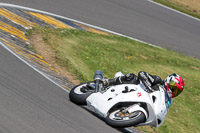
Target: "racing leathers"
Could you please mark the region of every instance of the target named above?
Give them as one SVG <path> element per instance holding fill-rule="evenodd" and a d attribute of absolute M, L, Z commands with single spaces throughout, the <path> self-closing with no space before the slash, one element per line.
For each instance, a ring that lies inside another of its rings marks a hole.
<path fill-rule="evenodd" d="M 147 91 L 149 93 L 159 90 L 159 86 L 163 88 L 165 91 L 165 99 L 167 107 L 169 108 L 172 102 L 172 96 L 168 93 L 167 88 L 164 81 L 158 76 L 157 75 L 153 75 L 146 73 L 148 72 L 140 71 L 137 77 L 135 74 L 131 73 L 111 79 L 107 79 L 103 80 L 103 84 L 106 86 L 118 85 L 123 84 L 140 84 L 138 83 L 142 82 L 146 88 L 145 91 Z"/>

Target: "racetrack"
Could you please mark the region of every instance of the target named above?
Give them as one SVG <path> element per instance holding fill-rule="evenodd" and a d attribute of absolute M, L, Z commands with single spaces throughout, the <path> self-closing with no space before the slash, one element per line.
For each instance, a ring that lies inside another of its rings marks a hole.
<path fill-rule="evenodd" d="M 112 128 L 107 125 L 101 120 L 86 110 L 80 107 L 75 105 L 69 101 L 67 93 L 35 71 L 27 65 L 21 61 L 9 52 L 0 45 L 0 61 L 1 65 L 0 70 L 0 133 L 68 133 L 95 133 L 93 132 L 100 133 L 113 133 L 118 132 L 117 130 Z"/>
<path fill-rule="evenodd" d="M 0 64 L 1 62 L 0 72 L 0 132 L 6 133 L 9 132 L 14 133 L 41 132 L 56 133 L 69 132 L 74 133 L 85 132 L 89 133 L 98 132 L 118 132 L 118 131 L 108 126 L 102 121 L 85 110 L 71 103 L 68 98 L 68 94 L 36 72 L 11 54 L 0 45 Z M 199 45 L 200 39 L 199 37 L 200 33 L 199 29 L 200 25 L 199 21 L 187 17 L 157 6 L 144 0 L 128 0 L 124 1 L 116 0 L 104 0 L 100 1 L 84 0 L 75 0 L 71 1 L 63 0 L 36 0 L 32 1 L 24 0 L 1 0 L 0 2 L 10 3 L 25 6 L 42 10 L 72 18 L 124 34 L 156 45 L 170 48 L 172 47 L 180 52 L 200 58 Z"/>
<path fill-rule="evenodd" d="M 191 18 L 167 9 L 154 4 L 146 0 L 104 0 L 99 1 L 89 0 L 38 0 L 1 0 L 1 2 L 5 2 L 47 11 L 53 13 L 81 21 L 104 28 L 130 36 L 141 40 L 150 43 L 163 47 L 166 47 L 188 55 L 200 58 L 200 51 L 199 53 L 200 45 L 199 46 L 200 38 L 200 21 Z"/>

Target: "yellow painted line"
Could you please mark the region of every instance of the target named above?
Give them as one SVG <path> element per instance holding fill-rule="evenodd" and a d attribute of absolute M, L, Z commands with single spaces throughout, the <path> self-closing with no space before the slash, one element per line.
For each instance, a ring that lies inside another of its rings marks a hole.
<path fill-rule="evenodd" d="M 18 46 L 5 40 L 6 39 L 0 38 L 1 41 L 3 41 L 5 45 L 7 45 L 8 47 L 12 48 L 13 52 L 15 52 L 17 54 L 22 56 L 26 58 L 29 58 L 29 57 L 22 53 L 23 50 L 19 48 Z M 17 47 L 18 47 L 18 48 Z"/>
<path fill-rule="evenodd" d="M 41 59 L 45 59 L 43 57 L 38 54 L 35 55 Z"/>
<path fill-rule="evenodd" d="M 18 24 L 22 26 L 27 29 L 30 29 L 32 27 L 32 23 L 25 19 L 19 16 L 18 16 L 15 14 L 5 9 L 1 8 L 0 9 L 0 15 L 4 16 L 5 17 Z"/>
<path fill-rule="evenodd" d="M 45 64 L 49 66 L 50 66 L 50 64 L 43 60 L 36 57 L 37 56 L 31 55 L 30 56 Z"/>
<path fill-rule="evenodd" d="M 30 12 L 27 11 L 25 12 L 36 17 L 46 22 L 47 23 L 52 25 L 58 28 L 71 28 L 71 27 L 53 18 L 49 16 L 38 13 Z"/>
<path fill-rule="evenodd" d="M 110 33 L 99 30 L 98 30 L 94 28 L 89 27 L 82 24 L 76 23 L 76 25 L 78 25 L 85 29 L 86 30 L 94 33 L 106 35 L 110 35 Z"/>
<path fill-rule="evenodd" d="M 72 89 L 61 84 L 60 85 L 70 91 Z"/>
<path fill-rule="evenodd" d="M 7 43 L 7 47 L 8 46 L 13 49 L 18 50 L 13 46 L 11 46 L 11 45 Z"/>
<path fill-rule="evenodd" d="M 5 44 L 14 50 L 19 50 L 14 46 L 17 46 L 13 44 L 2 38 L 0 38 L 0 40 L 4 42 Z"/>
<path fill-rule="evenodd" d="M 13 46 L 15 46 L 15 45 L 9 42 L 3 38 L 0 38 L 0 40 L 4 42 Z"/>
<path fill-rule="evenodd" d="M 60 72 L 59 71 L 52 67 L 50 67 L 50 69 L 56 72 Z"/>
<path fill-rule="evenodd" d="M 0 29 L 11 34 L 20 38 L 26 41 L 27 41 L 27 38 L 25 37 L 24 32 L 17 29 L 5 23 L 1 22 L 0 23 Z"/>

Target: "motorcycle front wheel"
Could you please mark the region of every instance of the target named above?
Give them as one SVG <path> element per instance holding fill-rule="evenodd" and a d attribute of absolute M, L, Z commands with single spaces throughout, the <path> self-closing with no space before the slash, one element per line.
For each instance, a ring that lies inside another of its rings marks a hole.
<path fill-rule="evenodd" d="M 143 112 L 139 110 L 131 113 L 125 113 L 121 110 L 123 109 L 119 109 L 115 110 L 109 113 L 105 120 L 107 124 L 108 124 L 113 127 L 121 128 L 133 126 L 137 125 L 146 121 L 146 118 Z"/>
<path fill-rule="evenodd" d="M 70 100 L 76 104 L 81 105 L 86 105 L 86 100 L 88 96 L 95 92 L 95 84 L 92 80 L 92 82 L 88 82 L 80 84 L 74 87 L 70 90 L 69 96 Z"/>

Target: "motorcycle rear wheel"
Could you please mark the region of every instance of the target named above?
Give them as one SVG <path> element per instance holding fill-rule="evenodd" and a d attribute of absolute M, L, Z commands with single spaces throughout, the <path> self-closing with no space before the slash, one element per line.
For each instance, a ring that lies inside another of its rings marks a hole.
<path fill-rule="evenodd" d="M 105 120 L 107 124 L 113 127 L 119 128 L 123 128 L 137 125 L 146 121 L 146 119 L 145 114 L 141 111 L 140 110 L 130 113 L 123 113 L 120 109 L 116 109 L 118 110 L 115 110 L 109 113 Z"/>
<path fill-rule="evenodd" d="M 95 92 L 95 87 L 93 88 L 89 86 L 94 86 L 95 84 L 93 81 L 92 82 L 88 82 L 80 84 L 74 87 L 70 90 L 69 96 L 70 100 L 76 104 L 81 105 L 86 105 L 86 100 L 88 96 Z"/>

